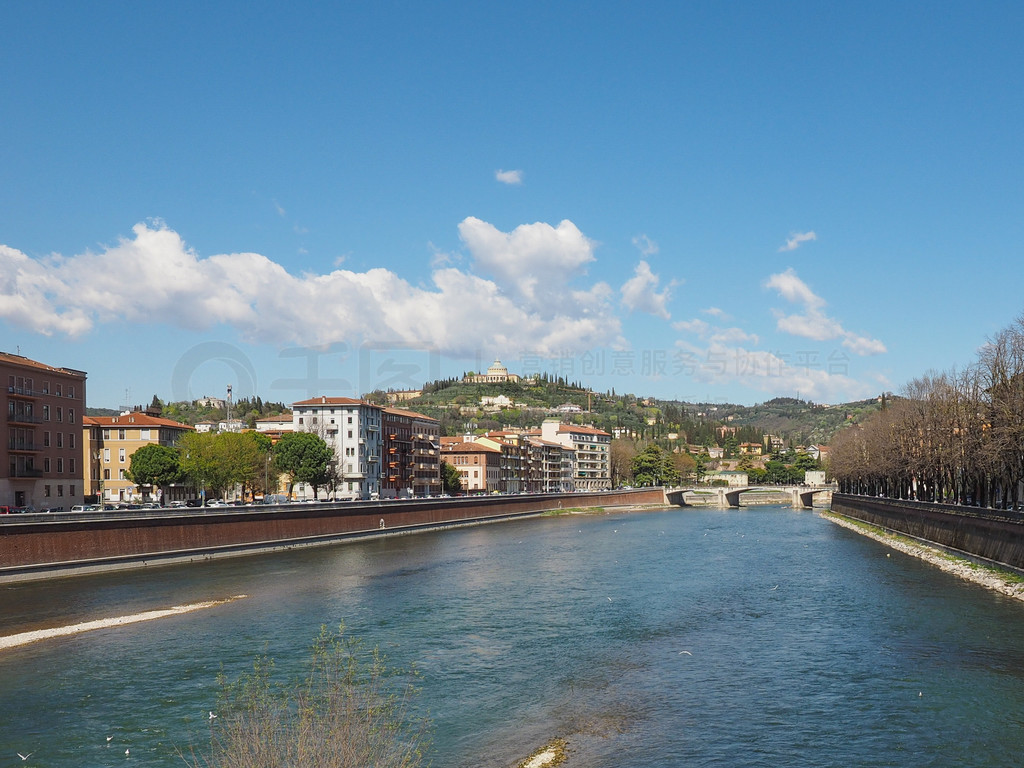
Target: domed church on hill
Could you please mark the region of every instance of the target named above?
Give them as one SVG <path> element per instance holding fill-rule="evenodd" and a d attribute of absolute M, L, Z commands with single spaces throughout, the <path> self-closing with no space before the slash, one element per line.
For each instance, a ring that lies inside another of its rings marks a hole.
<path fill-rule="evenodd" d="M 486 374 L 471 374 L 463 377 L 463 383 L 499 383 L 509 381 L 516 383 L 520 382 L 521 378 L 519 375 L 509 373 L 508 369 L 502 364 L 500 360 L 496 359 L 488 368 Z"/>

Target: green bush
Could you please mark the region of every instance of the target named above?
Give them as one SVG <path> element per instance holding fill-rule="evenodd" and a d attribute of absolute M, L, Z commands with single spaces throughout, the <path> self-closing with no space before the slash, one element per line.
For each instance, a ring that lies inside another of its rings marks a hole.
<path fill-rule="evenodd" d="M 408 674 L 389 668 L 384 657 L 376 648 L 366 653 L 359 641 L 345 635 L 343 626 L 335 633 L 323 628 L 313 645 L 308 674 L 298 682 L 282 685 L 273 681 L 274 662 L 266 657 L 256 658 L 253 671 L 230 683 L 222 674 L 218 680 L 221 688 L 217 711 L 209 719 L 211 729 L 209 754 L 190 755 L 185 762 L 195 768 L 281 768 L 288 765 L 315 768 L 415 768 L 424 764 L 424 752 L 429 743 L 428 722 L 412 713 L 410 705 L 417 692 Z"/>

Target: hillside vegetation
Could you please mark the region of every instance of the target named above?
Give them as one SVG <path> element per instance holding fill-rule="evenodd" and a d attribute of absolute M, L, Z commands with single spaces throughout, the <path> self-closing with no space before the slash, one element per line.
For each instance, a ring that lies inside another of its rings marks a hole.
<path fill-rule="evenodd" d="M 833 434 L 846 425 L 858 422 L 879 409 L 879 400 L 873 399 L 837 405 L 823 405 L 792 398 L 777 398 L 751 406 L 722 403 L 692 403 L 641 397 L 633 394 L 599 393 L 563 378 L 542 376 L 524 383 L 467 384 L 456 378 L 426 383 L 419 398 L 392 402 L 387 392 L 377 391 L 366 394 L 365 399 L 381 405 L 393 405 L 439 419 L 442 435 L 455 435 L 507 428 L 523 428 L 539 425 L 544 418 L 556 415 L 566 422 L 592 425 L 615 435 L 643 441 L 656 441 L 672 447 L 723 445 L 727 436 L 735 443 L 761 442 L 765 434 L 782 438 L 788 446 L 830 443 Z M 199 405 L 195 402 L 164 402 L 155 396 L 149 408 L 160 409 L 162 417 L 193 425 L 201 421 L 219 421 L 226 418 L 225 409 Z M 258 418 L 288 412 L 284 403 L 266 402 L 259 397 L 234 402 L 232 416 L 252 428 Z M 503 408 L 481 405 L 481 398 L 506 396 L 514 405 Z M 110 415 L 100 409 L 87 409 L 87 415 Z"/>

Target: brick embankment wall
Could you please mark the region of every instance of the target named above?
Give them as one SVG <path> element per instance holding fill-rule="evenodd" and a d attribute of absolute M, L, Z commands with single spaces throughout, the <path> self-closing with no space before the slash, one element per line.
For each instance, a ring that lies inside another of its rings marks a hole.
<path fill-rule="evenodd" d="M 534 515 L 551 510 L 585 507 L 616 507 L 664 504 L 662 488 L 610 492 L 397 501 L 296 504 L 265 507 L 109 513 L 102 515 L 75 514 L 10 516 L 0 521 L 0 581 L 57 575 L 68 572 L 130 566 L 326 543 L 352 537 L 410 532 Z"/>
<path fill-rule="evenodd" d="M 1024 514 L 978 508 L 838 494 L 834 494 L 831 507 L 833 512 L 912 536 L 935 544 L 1017 569 L 1024 569 Z"/>

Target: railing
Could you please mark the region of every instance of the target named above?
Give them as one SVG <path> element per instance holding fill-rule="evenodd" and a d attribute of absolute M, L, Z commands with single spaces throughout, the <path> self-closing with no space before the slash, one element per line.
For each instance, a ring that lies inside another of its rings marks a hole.
<path fill-rule="evenodd" d="M 38 452 L 43 449 L 40 447 L 36 447 L 33 442 L 17 441 L 10 441 L 8 445 L 8 450 L 16 452 Z"/>
<path fill-rule="evenodd" d="M 43 420 L 39 417 L 30 414 L 20 413 L 8 413 L 8 422 L 12 424 L 42 424 Z"/>
<path fill-rule="evenodd" d="M 21 468 L 14 471 L 10 476 L 13 478 L 38 478 L 43 477 L 43 471 L 35 468 Z"/>
<path fill-rule="evenodd" d="M 48 393 L 44 391 L 36 391 L 23 387 L 8 386 L 8 393 L 18 395 L 30 397 L 39 397 Z"/>

